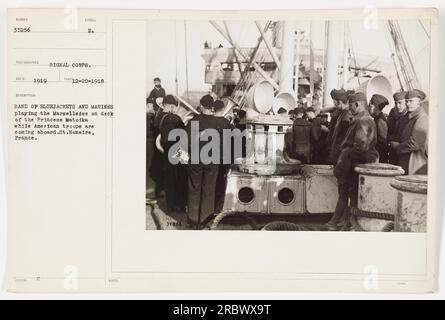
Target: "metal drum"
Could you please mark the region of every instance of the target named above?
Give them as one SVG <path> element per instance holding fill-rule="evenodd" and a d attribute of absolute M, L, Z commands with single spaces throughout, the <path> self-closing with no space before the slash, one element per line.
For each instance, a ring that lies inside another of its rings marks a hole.
<path fill-rule="evenodd" d="M 401 167 L 389 164 L 379 163 L 357 165 L 355 170 L 359 175 L 358 200 L 358 204 L 357 209 L 352 208 L 352 212 L 358 225 L 356 228 L 366 231 L 376 232 L 381 231 L 391 231 L 393 226 L 394 217 L 396 212 L 396 193 L 390 184 L 394 177 L 403 175 L 404 171 Z"/>
<path fill-rule="evenodd" d="M 392 180 L 391 185 L 397 193 L 397 210 L 395 218 L 395 224 L 394 231 L 399 232 L 427 232 L 427 190 L 428 184 L 427 179 L 427 175 L 410 175 L 398 177 Z"/>

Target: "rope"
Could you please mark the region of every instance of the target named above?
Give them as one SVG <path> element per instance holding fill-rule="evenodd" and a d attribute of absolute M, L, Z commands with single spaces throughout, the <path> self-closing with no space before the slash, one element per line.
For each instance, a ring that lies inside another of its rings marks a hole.
<path fill-rule="evenodd" d="M 237 212 L 229 211 L 223 211 L 215 216 L 209 230 L 217 230 L 218 225 L 220 224 L 222 220 L 229 216 L 233 216 L 238 215 L 243 217 L 248 223 L 251 226 L 252 230 L 258 230 L 258 226 L 252 218 L 245 214 L 241 214 Z"/>
<path fill-rule="evenodd" d="M 353 216 L 360 217 L 370 218 L 383 220 L 394 221 L 394 215 L 388 213 L 374 212 L 362 210 L 358 208 L 355 207 L 351 207 L 350 209 Z"/>
<path fill-rule="evenodd" d="M 388 219 L 383 219 L 376 217 L 372 217 L 372 215 L 380 216 L 382 213 L 378 213 L 366 211 L 363 211 L 357 208 L 351 207 L 351 211 L 353 214 L 350 220 L 352 228 L 355 231 L 361 232 L 366 230 L 362 228 L 362 227 L 357 220 L 357 216 L 371 218 L 375 218 L 383 220 L 387 220 Z M 390 232 L 394 230 L 394 222 L 390 221 L 392 222 L 388 222 L 382 229 L 381 232 Z M 382 214 L 384 215 L 388 215 L 389 214 Z M 356 213 L 361 212 L 358 214 Z"/>
<path fill-rule="evenodd" d="M 275 221 L 267 224 L 262 228 L 262 230 L 267 231 L 305 231 L 304 227 L 297 224 L 292 223 L 284 221 Z"/>
<path fill-rule="evenodd" d="M 384 226 L 382 230 L 382 232 L 390 232 L 394 230 L 394 223 L 392 222 L 390 222 Z"/>

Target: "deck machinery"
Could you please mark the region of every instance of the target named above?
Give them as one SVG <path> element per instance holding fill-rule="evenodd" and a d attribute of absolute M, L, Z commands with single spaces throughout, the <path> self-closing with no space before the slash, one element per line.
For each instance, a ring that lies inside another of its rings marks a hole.
<path fill-rule="evenodd" d="M 255 214 L 269 217 L 269 221 L 280 220 L 305 221 L 312 216 L 325 216 L 327 220 L 334 211 L 338 197 L 337 181 L 333 174 L 333 165 L 303 164 L 289 157 L 286 150 L 285 137 L 292 132 L 293 123 L 288 114 L 296 105 L 296 95 L 293 89 L 293 84 L 295 54 L 293 45 L 295 31 L 292 23 L 283 21 L 280 64 L 279 87 L 268 79 L 257 82 L 248 92 L 246 98 L 246 127 L 247 131 L 246 156 L 237 160 L 228 175 L 226 193 L 223 212 Z M 376 75 L 356 89 L 365 93 L 369 100 L 374 93 L 382 94 L 392 101 L 392 86 L 384 75 Z M 383 222 L 386 227 L 387 221 L 382 221 L 373 214 L 371 218 L 359 218 L 369 231 L 379 231 Z M 400 174 L 395 166 L 387 165 L 383 167 L 376 163 L 372 175 L 390 177 L 393 171 Z M 371 181 L 371 187 L 376 185 L 369 176 L 361 188 L 368 190 L 367 181 Z M 382 183 L 389 188 L 389 179 Z M 331 73 L 337 73 L 336 63 Z"/>
<path fill-rule="evenodd" d="M 272 214 L 288 214 L 292 215 L 330 213 L 334 212 L 337 196 L 337 187 L 332 166 L 326 165 L 303 165 L 297 160 L 290 158 L 286 152 L 285 141 L 285 136 L 292 132 L 293 121 L 289 119 L 288 112 L 296 107 L 296 95 L 292 86 L 294 71 L 294 35 L 295 31 L 292 23 L 283 21 L 282 46 L 280 64 L 279 91 L 275 92 L 274 86 L 266 80 L 259 81 L 248 91 L 247 98 L 246 119 L 247 135 L 246 158 L 237 159 L 228 176 L 224 211 Z"/>

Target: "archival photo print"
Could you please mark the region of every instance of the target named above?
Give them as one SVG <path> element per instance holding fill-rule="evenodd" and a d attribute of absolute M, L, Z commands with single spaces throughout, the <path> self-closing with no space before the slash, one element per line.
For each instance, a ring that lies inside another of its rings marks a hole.
<path fill-rule="evenodd" d="M 358 232 L 408 232 L 425 233 L 427 225 L 428 143 L 430 85 L 431 21 L 419 19 L 387 20 L 375 18 L 370 12 L 370 19 L 322 21 L 229 20 L 225 21 L 191 20 L 147 20 L 146 169 L 146 230 L 232 230 Z"/>

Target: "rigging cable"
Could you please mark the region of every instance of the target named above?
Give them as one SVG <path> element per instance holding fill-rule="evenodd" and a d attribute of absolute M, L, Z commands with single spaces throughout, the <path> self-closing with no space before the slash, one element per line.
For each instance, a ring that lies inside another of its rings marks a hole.
<path fill-rule="evenodd" d="M 177 28 L 176 21 L 175 19 L 174 26 L 174 33 L 175 51 L 175 86 L 176 96 L 180 95 L 179 94 L 178 83 L 178 62 L 177 43 Z M 178 102 L 179 104 L 179 101 Z"/>
<path fill-rule="evenodd" d="M 393 40 L 395 52 L 399 63 L 400 69 L 400 71 L 404 79 L 406 88 L 409 89 L 407 90 L 412 89 L 412 85 L 411 87 L 410 82 L 409 76 L 407 73 L 406 67 L 404 63 L 404 61 L 401 55 L 400 48 L 399 40 L 397 35 L 395 32 L 393 24 L 391 20 L 388 20 L 387 23 L 388 29 L 389 27 L 389 32 Z"/>
<path fill-rule="evenodd" d="M 404 91 L 404 86 L 400 75 L 399 68 L 397 64 L 395 49 L 393 46 L 393 44 L 391 41 L 389 32 L 385 32 L 385 34 L 390 52 L 391 52 L 391 58 L 393 62 L 396 74 L 400 87 L 401 91 Z"/>
<path fill-rule="evenodd" d="M 186 81 L 186 97 L 188 102 L 190 102 L 189 93 L 189 86 L 188 67 L 188 59 L 187 40 L 187 23 L 185 19 L 184 22 L 184 30 L 185 48 L 185 63 Z"/>
<path fill-rule="evenodd" d="M 358 70 L 357 62 L 355 52 L 353 46 L 352 35 L 350 27 L 350 23 L 348 21 L 347 23 L 348 31 L 350 42 L 350 48 L 352 53 L 352 57 L 354 61 L 354 66 L 357 78 L 358 83 L 360 86 L 360 70 Z"/>
<path fill-rule="evenodd" d="M 322 87 L 322 91 L 323 93 L 326 89 L 326 84 L 327 64 L 327 48 L 328 40 L 329 26 L 329 22 L 327 21 L 325 21 L 324 40 L 324 45 L 323 64 L 323 71 L 321 87 Z M 323 94 L 320 101 L 322 106 L 324 106 L 324 94 Z"/>
<path fill-rule="evenodd" d="M 430 35 L 422 21 L 420 19 L 418 20 L 427 37 L 430 41 L 430 38 L 431 40 Z"/>

